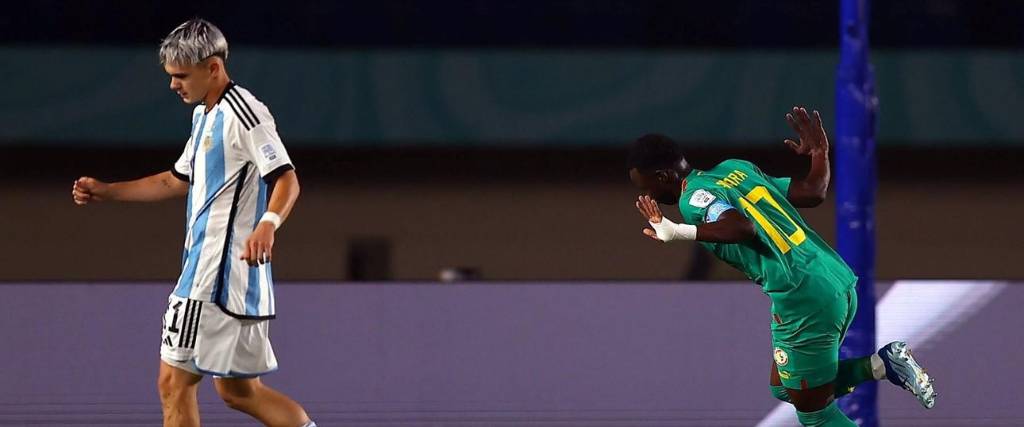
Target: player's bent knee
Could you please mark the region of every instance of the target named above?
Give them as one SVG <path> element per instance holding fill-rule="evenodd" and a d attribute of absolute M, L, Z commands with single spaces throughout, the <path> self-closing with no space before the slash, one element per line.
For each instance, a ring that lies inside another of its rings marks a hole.
<path fill-rule="evenodd" d="M 789 395 L 790 401 L 799 412 L 812 412 L 819 411 L 827 407 L 834 399 L 834 384 L 830 383 L 810 389 L 799 390 L 795 389 L 786 389 L 786 393 Z"/>
<path fill-rule="evenodd" d="M 239 410 L 246 408 L 256 393 L 256 387 L 260 386 L 259 382 L 245 380 L 217 379 L 215 382 L 215 388 L 225 405 L 232 409 Z"/>
<path fill-rule="evenodd" d="M 173 402 L 179 400 L 185 396 L 188 391 L 186 387 L 175 379 L 174 376 L 169 373 L 161 372 L 157 380 L 157 387 L 161 401 L 164 402 Z"/>
<path fill-rule="evenodd" d="M 157 387 L 160 399 L 163 402 L 167 402 L 171 400 L 175 397 L 175 391 L 173 387 L 171 387 L 170 383 L 162 378 L 161 377 L 158 381 Z"/>
<path fill-rule="evenodd" d="M 804 412 L 814 412 L 819 411 L 827 407 L 832 402 L 833 398 L 830 396 L 826 397 L 817 397 L 813 398 L 801 397 L 791 397 L 790 403 L 793 404 L 797 411 Z"/>
<path fill-rule="evenodd" d="M 226 406 L 232 409 L 239 410 L 246 408 L 251 396 L 243 394 L 235 393 L 228 391 L 222 391 L 218 388 L 218 394 Z"/>
<path fill-rule="evenodd" d="M 779 386 L 771 385 L 771 391 L 772 395 L 777 399 L 784 402 L 790 402 L 790 397 L 784 386 Z"/>
<path fill-rule="evenodd" d="M 802 412 L 814 412 L 819 411 L 827 407 L 832 402 L 833 398 L 831 397 L 824 397 L 822 398 L 816 398 L 812 399 L 802 398 L 791 398 L 790 403 L 793 404 L 797 411 Z"/>
<path fill-rule="evenodd" d="M 173 367 L 162 362 L 158 375 L 157 382 L 157 387 L 161 401 L 168 402 L 175 402 L 192 398 L 195 394 L 198 383 L 201 377 Z"/>
<path fill-rule="evenodd" d="M 170 392 L 173 388 L 172 381 L 170 375 L 161 372 L 158 376 L 157 381 L 157 388 L 162 397 L 165 394 Z"/>
<path fill-rule="evenodd" d="M 247 407 L 247 399 L 232 395 L 221 395 L 221 399 L 228 408 L 236 410 L 241 410 Z"/>

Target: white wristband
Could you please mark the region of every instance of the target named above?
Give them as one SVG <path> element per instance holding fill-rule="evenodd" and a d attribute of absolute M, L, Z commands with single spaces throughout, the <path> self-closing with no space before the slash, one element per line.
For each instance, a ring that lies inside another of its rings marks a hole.
<path fill-rule="evenodd" d="M 660 223 L 649 222 L 655 231 L 658 238 L 664 242 L 668 242 L 674 240 L 695 240 L 697 227 L 689 224 L 677 224 L 663 217 Z"/>
<path fill-rule="evenodd" d="M 275 230 L 281 227 L 282 221 L 279 215 L 273 212 L 267 211 L 261 218 L 259 222 L 269 222 L 273 224 Z"/>

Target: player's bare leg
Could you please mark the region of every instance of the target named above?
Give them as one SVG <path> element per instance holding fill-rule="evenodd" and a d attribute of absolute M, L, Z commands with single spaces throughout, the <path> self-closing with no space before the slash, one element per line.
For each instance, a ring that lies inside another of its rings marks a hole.
<path fill-rule="evenodd" d="M 786 392 L 791 402 L 796 408 L 800 422 L 805 426 L 844 427 L 856 427 L 856 425 L 839 410 L 835 403 L 835 383 L 828 383 L 820 386 L 808 389 L 795 389 L 787 388 Z"/>
<path fill-rule="evenodd" d="M 773 359 L 770 372 L 770 384 L 773 396 L 778 399 L 785 402 L 790 402 L 789 396 L 781 380 L 776 362 Z"/>
<path fill-rule="evenodd" d="M 789 395 L 790 401 L 796 408 L 799 412 L 813 412 L 823 409 L 834 400 L 834 396 L 835 392 L 833 383 L 827 383 L 827 384 L 813 388 L 801 390 L 787 388 L 787 394 Z"/>
<path fill-rule="evenodd" d="M 228 407 L 245 413 L 255 418 L 267 426 L 278 427 L 302 427 L 310 424 L 310 419 L 305 411 L 297 402 L 265 385 L 257 378 L 242 379 L 238 378 L 215 378 L 214 382 L 216 390 Z"/>
<path fill-rule="evenodd" d="M 158 377 L 158 390 L 162 405 L 163 417 L 163 426 L 168 427 L 199 427 L 199 415 L 197 399 L 197 389 L 202 377 L 167 364 L 161 360 Z"/>

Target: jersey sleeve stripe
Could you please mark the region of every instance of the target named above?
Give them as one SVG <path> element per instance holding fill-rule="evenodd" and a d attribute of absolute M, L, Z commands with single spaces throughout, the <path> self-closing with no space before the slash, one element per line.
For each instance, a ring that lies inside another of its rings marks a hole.
<path fill-rule="evenodd" d="M 278 178 L 286 172 L 295 168 L 292 164 L 285 164 L 276 168 L 265 175 L 262 178 L 265 183 L 270 184 L 274 183 Z"/>
<path fill-rule="evenodd" d="M 242 124 L 242 125 L 246 127 L 246 130 L 252 130 L 253 126 L 252 122 L 239 105 L 238 101 L 234 100 L 234 97 L 229 94 L 224 96 L 224 99 L 230 107 L 232 112 L 234 112 L 234 117 L 237 117 Z"/>
<path fill-rule="evenodd" d="M 229 92 L 237 101 L 244 109 L 244 111 L 248 113 L 248 116 L 256 126 L 261 123 L 258 117 L 253 110 L 245 100 L 241 93 L 237 91 L 237 89 L 233 87 Z"/>
<path fill-rule="evenodd" d="M 247 130 L 251 130 L 253 126 L 250 123 L 247 118 L 242 112 L 242 111 L 235 103 L 232 97 L 230 95 L 225 97 L 225 99 L 235 114 L 235 115 Z"/>
<path fill-rule="evenodd" d="M 189 182 L 190 180 L 189 176 L 178 171 L 176 167 L 172 167 L 171 170 L 172 175 L 176 178 L 180 180 L 185 182 Z"/>
<path fill-rule="evenodd" d="M 237 91 L 233 90 L 229 90 L 227 94 L 227 98 L 231 100 L 234 104 L 249 122 L 251 126 L 255 127 L 257 123 L 254 116 L 248 113 L 243 106 L 244 102 Z"/>

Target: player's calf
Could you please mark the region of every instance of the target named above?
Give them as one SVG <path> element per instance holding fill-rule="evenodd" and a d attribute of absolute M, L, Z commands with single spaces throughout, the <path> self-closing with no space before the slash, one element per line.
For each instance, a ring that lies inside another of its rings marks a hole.
<path fill-rule="evenodd" d="M 228 407 L 247 414 L 261 421 L 264 425 L 276 427 L 313 427 L 317 425 L 312 422 L 302 407 L 295 401 L 265 385 L 257 378 L 218 378 L 214 381 L 217 392 Z"/>
<path fill-rule="evenodd" d="M 770 378 L 770 387 L 773 397 L 784 402 L 790 402 L 789 395 L 781 380 L 776 362 L 774 360 L 771 365 Z"/>
<path fill-rule="evenodd" d="M 810 412 L 797 411 L 798 419 L 802 426 L 825 427 L 857 427 L 857 424 L 852 421 L 841 412 L 834 401 L 821 410 Z"/>
<path fill-rule="evenodd" d="M 792 404 L 796 407 L 798 419 L 803 426 L 810 426 L 844 427 L 856 425 L 839 410 L 834 401 L 835 388 L 834 383 L 828 383 L 820 386 L 808 389 L 787 389 L 786 392 Z"/>
<path fill-rule="evenodd" d="M 885 378 L 885 370 L 881 359 L 878 355 L 874 354 L 869 356 L 840 360 L 838 364 L 837 373 L 835 381 L 836 385 L 836 399 L 850 393 L 859 385 L 865 382 L 873 381 L 877 381 Z"/>

